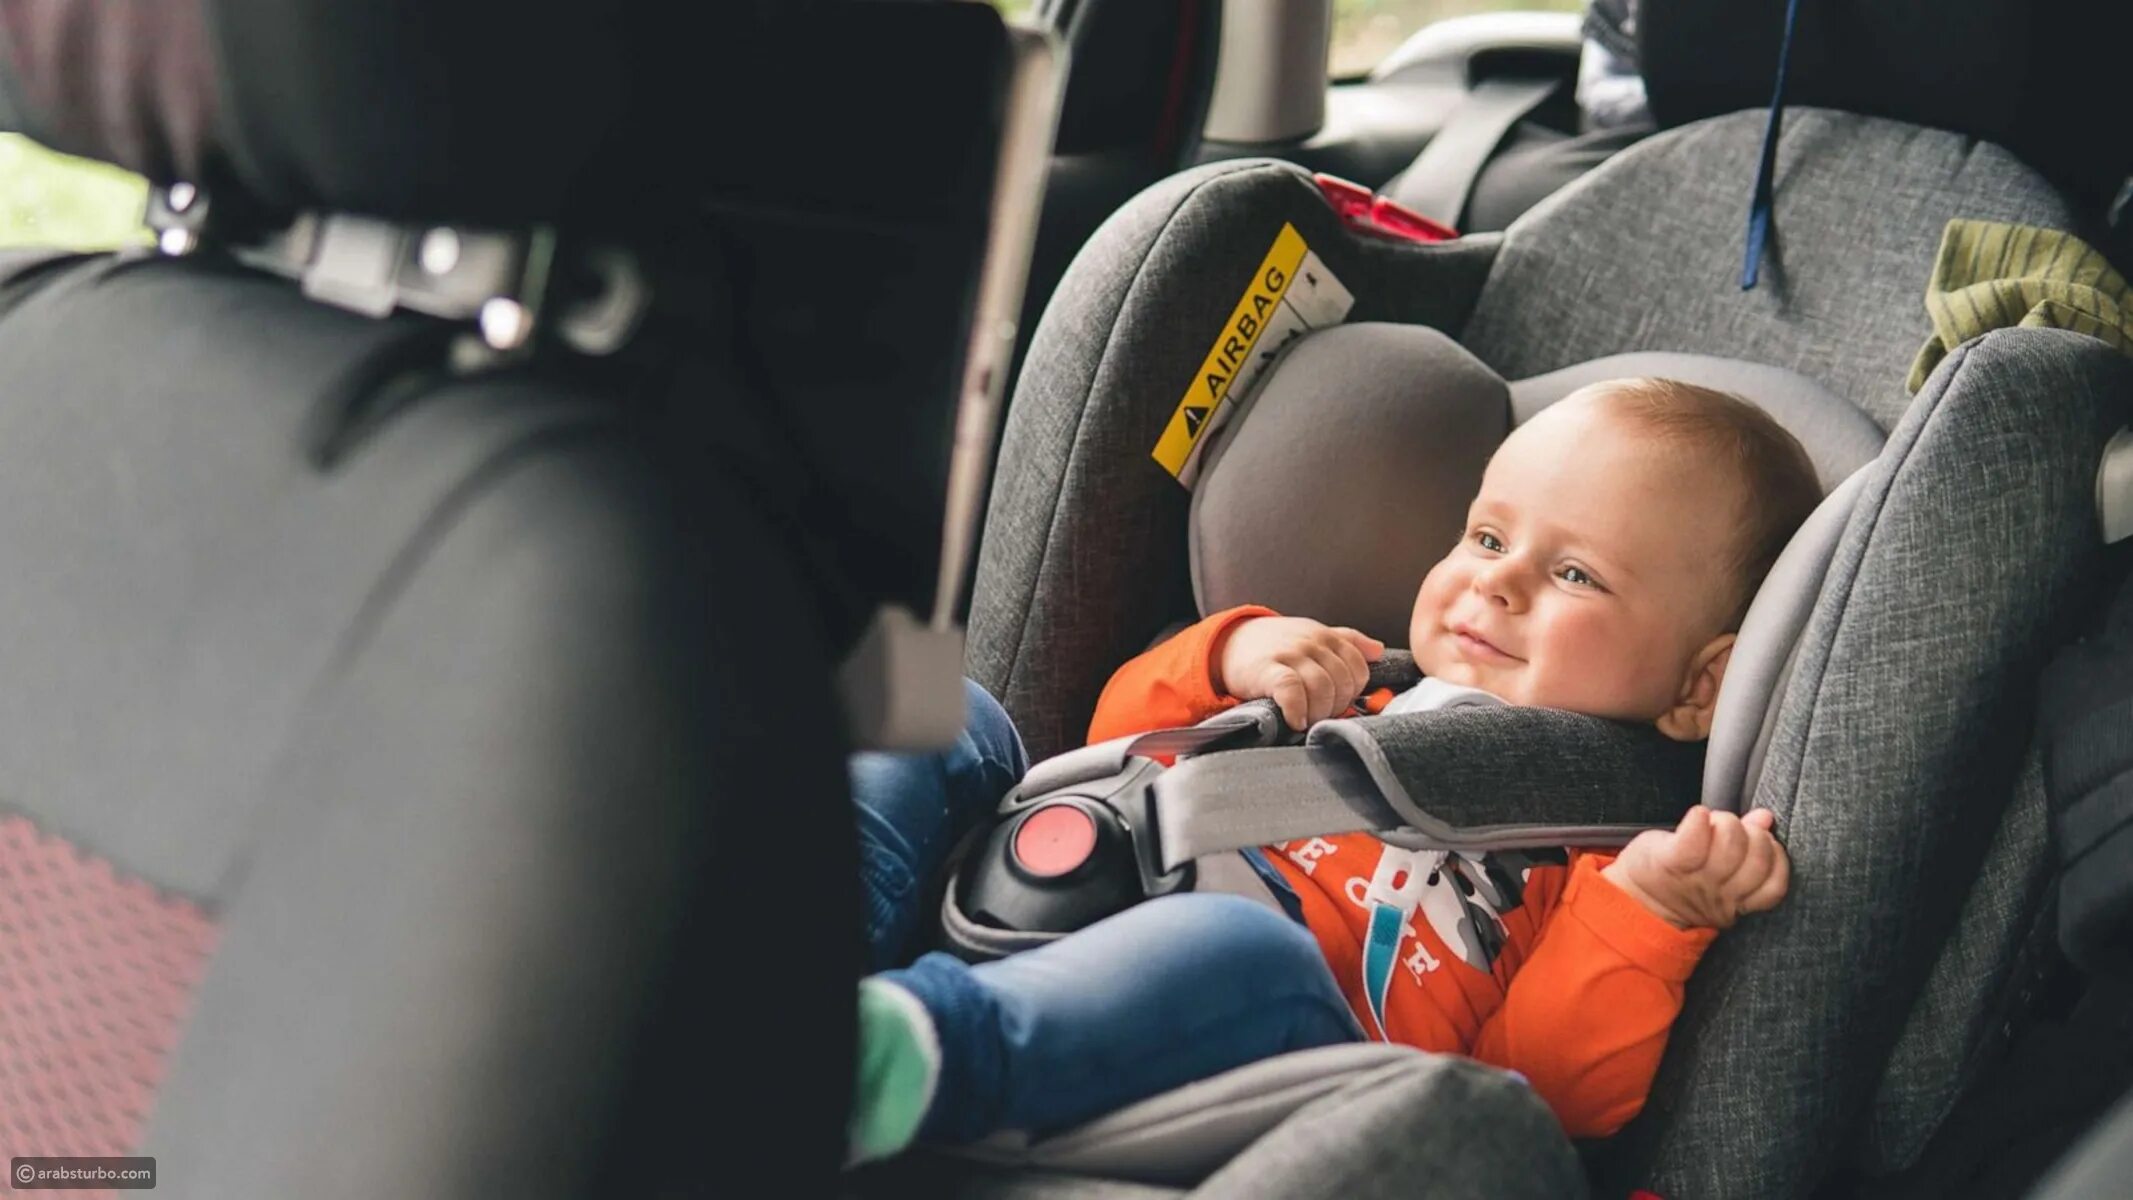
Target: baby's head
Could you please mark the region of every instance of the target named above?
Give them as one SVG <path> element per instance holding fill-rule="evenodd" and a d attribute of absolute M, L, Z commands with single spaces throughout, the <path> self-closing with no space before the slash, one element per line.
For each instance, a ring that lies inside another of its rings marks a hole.
<path fill-rule="evenodd" d="M 1491 692 L 1509 701 L 1653 723 L 1679 741 L 1705 738 L 1736 630 L 1762 577 L 1821 496 L 1811 463 L 1797 441 L 1757 407 L 1723 393 L 1670 380 L 1634 379 L 1590 384 L 1515 429 L 1491 459 L 1460 544 L 1433 568 L 1418 589 L 1409 641 L 1424 673 Z"/>

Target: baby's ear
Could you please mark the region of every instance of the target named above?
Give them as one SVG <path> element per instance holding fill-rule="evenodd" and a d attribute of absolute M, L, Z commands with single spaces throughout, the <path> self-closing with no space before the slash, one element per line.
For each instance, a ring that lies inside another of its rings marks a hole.
<path fill-rule="evenodd" d="M 1718 695 L 1737 635 L 1728 632 L 1714 638 L 1692 656 L 1675 704 L 1656 719 L 1655 724 L 1663 734 L 1678 741 L 1691 742 L 1705 740 L 1709 736 Z"/>

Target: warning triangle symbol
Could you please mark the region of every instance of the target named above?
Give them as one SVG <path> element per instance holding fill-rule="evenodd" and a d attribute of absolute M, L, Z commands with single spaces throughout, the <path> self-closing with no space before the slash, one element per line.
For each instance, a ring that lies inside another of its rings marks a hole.
<path fill-rule="evenodd" d="M 1187 429 L 1188 437 L 1197 437 L 1208 416 L 1210 410 L 1208 406 L 1194 406 L 1188 405 L 1183 408 L 1183 414 Z"/>

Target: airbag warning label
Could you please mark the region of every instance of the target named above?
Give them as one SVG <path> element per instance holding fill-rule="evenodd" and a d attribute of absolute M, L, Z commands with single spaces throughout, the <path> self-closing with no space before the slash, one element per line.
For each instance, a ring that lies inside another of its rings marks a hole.
<path fill-rule="evenodd" d="M 1285 223 L 1210 350 L 1152 452 L 1153 459 L 1188 488 L 1197 477 L 1201 451 L 1285 345 L 1308 330 L 1341 322 L 1353 304 L 1353 296 L 1324 266 L 1293 226 Z"/>

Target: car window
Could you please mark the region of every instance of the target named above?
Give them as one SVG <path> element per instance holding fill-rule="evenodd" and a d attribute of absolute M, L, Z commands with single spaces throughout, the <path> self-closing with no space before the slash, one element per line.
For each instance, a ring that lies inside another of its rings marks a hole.
<path fill-rule="evenodd" d="M 52 246 L 95 251 L 148 240 L 143 222 L 148 187 L 143 179 L 119 168 L 55 153 L 19 134 L 0 133 L 0 246 Z"/>
<path fill-rule="evenodd" d="M 1335 0 L 1328 75 L 1335 80 L 1362 77 L 1415 31 L 1431 23 L 1453 17 L 1479 13 L 1517 11 L 1580 12 L 1585 7 L 1584 0 Z"/>

